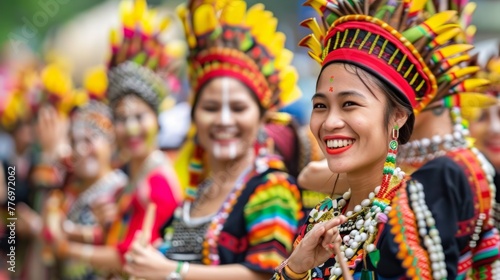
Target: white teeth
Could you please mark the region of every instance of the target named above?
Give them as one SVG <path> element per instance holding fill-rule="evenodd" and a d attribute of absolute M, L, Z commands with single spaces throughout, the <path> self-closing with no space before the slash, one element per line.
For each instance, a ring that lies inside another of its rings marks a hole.
<path fill-rule="evenodd" d="M 340 148 L 352 145 L 353 144 L 353 140 L 343 139 L 331 139 L 333 140 L 328 140 L 326 141 L 328 149 L 329 148 Z"/>
<path fill-rule="evenodd" d="M 235 134 L 234 133 L 224 132 L 220 132 L 215 135 L 215 137 L 216 139 L 221 140 L 231 139 L 235 137 Z"/>

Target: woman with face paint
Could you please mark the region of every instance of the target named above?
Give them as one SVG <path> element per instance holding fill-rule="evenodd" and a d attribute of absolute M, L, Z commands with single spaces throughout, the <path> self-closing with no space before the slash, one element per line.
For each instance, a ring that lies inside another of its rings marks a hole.
<path fill-rule="evenodd" d="M 341 197 L 327 198 L 312 210 L 305 225 L 300 228 L 292 255 L 278 267 L 273 279 L 466 279 L 495 279 L 500 256 L 498 232 L 492 228 L 489 214 L 492 192 L 487 178 L 489 174 L 480 167 L 481 158 L 470 149 L 455 149 L 428 162 L 409 177 L 396 166 L 399 145 L 411 140 L 414 123 L 426 108 L 447 102 L 448 98 L 462 100 L 483 85 L 482 81 L 470 77 L 479 69 L 458 62 L 469 61 L 468 51 L 473 46 L 456 43 L 455 38 L 464 31 L 456 23 L 456 12 L 444 9 L 459 4 L 455 1 L 377 1 L 361 0 L 339 1 L 312 1 L 306 3 L 319 12 L 327 28 L 320 27 L 314 17 L 301 23 L 312 30 L 312 34 L 304 38 L 299 44 L 310 48 L 309 55 L 322 66 L 312 101 L 311 129 L 324 153 L 330 171 L 335 174 L 346 174 L 342 186 L 335 181 L 331 186 L 331 194 L 341 193 Z M 450 119 L 442 118 L 441 129 L 452 133 L 454 126 Z M 466 158 L 463 163 L 472 165 L 473 169 L 462 168 L 460 158 Z M 435 128 L 435 122 L 426 126 Z M 468 180 L 481 180 L 478 184 Z"/>
<path fill-rule="evenodd" d="M 267 110 L 281 106 L 296 99 L 300 93 L 295 85 L 297 77 L 294 69 L 290 65 L 291 53 L 284 48 L 284 35 L 275 32 L 276 20 L 269 11 L 265 11 L 262 3 L 247 9 L 245 1 L 211 1 L 194 1 L 178 9 L 185 28 L 187 39 L 190 46 L 190 76 L 194 94 L 192 110 L 192 118 L 196 134 L 189 165 L 190 177 L 186 200 L 176 211 L 174 216 L 165 226 L 162 232 L 164 239 L 159 251 L 151 247 L 145 248 L 136 242 L 127 253 L 131 261 L 126 265 L 126 271 L 138 278 L 161 279 L 269 279 L 273 270 L 290 252 L 301 213 L 300 193 L 292 177 L 285 173 L 283 162 L 274 156 L 268 155 L 269 142 L 262 131 Z"/>
<path fill-rule="evenodd" d="M 62 224 L 63 233 L 66 239 L 74 242 L 89 243 L 84 247 L 87 251 L 94 244 L 99 244 L 103 242 L 103 235 L 102 228 L 97 224 L 91 209 L 92 203 L 100 197 L 112 195 L 125 186 L 127 179 L 126 175 L 120 170 L 112 170 L 111 165 L 111 160 L 114 149 L 114 135 L 110 110 L 105 104 L 92 100 L 87 104 L 76 109 L 71 116 L 71 124 L 69 133 L 72 150 L 71 168 L 70 177 L 65 180 L 67 184 L 63 187 L 64 193 L 64 201 L 55 201 L 54 197 L 48 200 L 46 209 L 53 209 L 51 203 L 62 203 L 62 209 L 65 217 L 61 216 L 50 210 L 47 215 L 45 227 L 50 230 L 44 232 L 50 243 L 50 235 L 58 231 L 48 221 L 63 219 L 56 224 Z M 84 260 L 67 259 L 60 254 L 58 279 L 88 279 L 98 277 L 98 273 Z"/>
<path fill-rule="evenodd" d="M 500 105 L 496 105 L 482 110 L 475 110 L 471 112 L 471 118 L 469 130 L 471 135 L 475 140 L 474 144 L 485 156 L 492 164 L 496 171 L 496 175 L 494 179 L 496 188 L 497 190 L 494 207 L 494 220 L 496 228 L 500 230 L 500 191 L 499 191 L 500 183 Z M 496 98 L 498 104 L 498 99 L 500 96 L 500 56 L 494 56 L 489 59 L 483 70 L 478 73 L 478 77 L 486 78 L 490 80 L 491 82 L 487 89 L 487 94 Z"/>
<path fill-rule="evenodd" d="M 172 62 L 173 57 L 163 43 L 161 43 L 159 37 L 168 25 L 168 19 L 158 17 L 158 12 L 148 10 L 146 0 L 138 0 L 133 2 L 127 1 L 121 3 L 120 9 L 123 26 L 121 34 L 122 40 L 118 39 L 118 33 L 115 29 L 111 34 L 112 55 L 109 62 L 107 75 L 108 85 L 106 93 L 112 113 L 116 142 L 121 153 L 128 157 L 126 168 L 129 178 L 127 185 L 116 195 L 117 216 L 105 227 L 104 245 L 92 246 L 71 242 L 61 238 L 55 247 L 60 257 L 73 258 L 86 261 L 91 265 L 107 271 L 120 273 L 126 260 L 125 253 L 129 248 L 133 239 L 142 230 L 147 230 L 140 235 L 143 246 L 158 240 L 161 225 L 171 217 L 182 196 L 177 178 L 169 160 L 158 148 L 156 141 L 159 127 L 157 115 L 167 94 L 167 89 L 160 71 L 167 71 L 168 64 Z M 109 199 L 103 199 L 99 203 L 109 203 Z M 96 205 L 97 213 L 103 208 Z M 155 211 L 146 211 L 151 208 Z"/>

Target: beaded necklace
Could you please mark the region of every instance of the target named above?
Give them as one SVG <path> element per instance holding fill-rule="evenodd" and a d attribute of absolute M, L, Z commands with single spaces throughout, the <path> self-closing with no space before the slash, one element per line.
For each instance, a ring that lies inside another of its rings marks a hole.
<path fill-rule="evenodd" d="M 207 265 L 220 265 L 220 260 L 217 247 L 218 245 L 218 239 L 221 231 L 225 223 L 245 186 L 247 181 L 254 175 L 252 171 L 254 170 L 253 166 L 250 166 L 241 173 L 236 182 L 235 185 L 218 211 L 213 217 L 207 229 L 207 233 L 202 245 L 203 249 L 203 252 L 208 252 L 208 254 L 204 253 L 203 256 L 202 262 Z M 205 189 L 209 184 L 204 184 Z M 200 189 L 199 191 L 204 191 Z"/>
<path fill-rule="evenodd" d="M 342 254 L 336 258 L 343 257 L 352 271 L 360 261 L 361 262 L 364 256 L 376 250 L 375 242 L 382 226 L 388 221 L 388 213 L 392 210 L 390 204 L 396 193 L 403 184 L 404 173 L 400 169 L 395 167 L 398 144 L 398 128 L 395 127 L 388 149 L 388 153 L 384 165 L 382 182 L 380 186 L 376 187 L 374 191 L 369 194 L 368 198 L 363 200 L 360 205 L 356 205 L 353 210 L 345 213 L 349 221 L 340 226 L 339 231 L 347 233 L 343 238 L 343 243 L 340 247 Z M 318 209 L 311 210 L 310 217 L 315 221 L 307 226 L 309 231 L 315 223 L 328 220 L 343 213 L 346 205 L 351 196 L 351 192 L 349 189 L 338 201 L 328 198 L 322 203 Z M 342 275 L 342 271 L 338 260 L 331 270 L 332 276 L 330 279 L 336 279 Z"/>

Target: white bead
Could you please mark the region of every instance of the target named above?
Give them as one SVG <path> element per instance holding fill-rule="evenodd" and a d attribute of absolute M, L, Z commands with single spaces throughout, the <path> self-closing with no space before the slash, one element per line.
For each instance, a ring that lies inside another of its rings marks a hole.
<path fill-rule="evenodd" d="M 387 206 L 384 211 L 384 212 L 389 213 L 392 209 L 392 207 L 391 206 Z"/>
<path fill-rule="evenodd" d="M 367 240 L 367 234 L 364 232 L 360 234 L 361 242 L 363 242 Z"/>
<path fill-rule="evenodd" d="M 343 242 L 346 243 L 348 243 L 350 239 L 350 236 L 349 235 L 345 235 L 343 238 Z"/>
<path fill-rule="evenodd" d="M 362 209 L 361 205 L 356 205 L 354 208 L 354 212 L 360 212 Z"/>
<path fill-rule="evenodd" d="M 345 251 L 345 254 L 348 259 L 352 258 L 354 254 L 354 253 L 353 249 L 349 248 L 348 247 Z"/>
<path fill-rule="evenodd" d="M 364 227 L 367 228 L 371 225 L 371 220 L 366 220 L 364 223 Z"/>
<path fill-rule="evenodd" d="M 417 192 L 418 191 L 416 186 L 414 184 L 410 184 L 408 188 L 409 188 L 410 193 L 412 193 L 412 194 Z"/>
<path fill-rule="evenodd" d="M 439 233 L 437 229 L 436 228 L 432 228 L 431 230 L 430 228 L 429 235 L 432 237 L 439 236 Z"/>
<path fill-rule="evenodd" d="M 371 225 L 368 227 L 368 232 L 372 234 L 375 232 L 375 227 Z"/>
<path fill-rule="evenodd" d="M 359 243 L 355 241 L 353 241 L 351 245 L 351 248 L 357 248 L 359 245 Z"/>
<path fill-rule="evenodd" d="M 356 227 L 358 230 L 361 229 L 364 223 L 364 220 L 360 219 L 361 220 L 356 221 Z"/>
<path fill-rule="evenodd" d="M 357 234 L 358 236 L 359 231 L 358 233 L 358 230 L 352 230 L 349 235 L 354 238 Z"/>
<path fill-rule="evenodd" d="M 418 223 L 418 227 L 421 228 L 426 227 L 426 225 L 425 221 L 421 220 L 419 220 Z"/>
<path fill-rule="evenodd" d="M 439 135 L 435 135 L 432 137 L 432 141 L 436 144 L 439 144 L 442 140 L 440 136 Z"/>
<path fill-rule="evenodd" d="M 433 278 L 436 279 L 442 279 L 443 277 L 441 271 L 434 271 L 433 274 Z"/>
<path fill-rule="evenodd" d="M 355 242 L 360 242 L 362 240 L 361 235 L 356 235 L 354 239 Z"/>
<path fill-rule="evenodd" d="M 376 248 L 374 244 L 368 244 L 366 248 L 366 249 L 369 253 L 375 251 Z"/>
<path fill-rule="evenodd" d="M 365 199 L 361 202 L 361 206 L 366 207 L 368 207 L 371 203 L 370 199 Z"/>
<path fill-rule="evenodd" d="M 346 204 L 346 200 L 342 199 L 338 202 L 339 207 L 344 207 Z"/>
<path fill-rule="evenodd" d="M 425 220 L 427 221 L 427 225 L 430 227 L 434 227 L 435 226 L 435 222 L 434 218 L 430 217 L 429 217 Z"/>
<path fill-rule="evenodd" d="M 432 270 L 435 271 L 441 270 L 441 266 L 440 263 L 435 262 L 430 266 L 432 266 Z"/>
<path fill-rule="evenodd" d="M 437 262 L 439 259 L 439 255 L 436 253 L 431 253 L 430 256 L 431 261 L 433 262 Z"/>
<path fill-rule="evenodd" d="M 335 267 L 333 270 L 333 274 L 337 276 L 338 276 L 342 275 L 342 271 L 340 267 Z"/>
<path fill-rule="evenodd" d="M 380 190 L 380 186 L 378 186 L 374 189 L 374 193 L 377 194 L 378 194 Z"/>
<path fill-rule="evenodd" d="M 373 200 L 375 196 L 375 193 L 374 192 L 370 192 L 368 197 L 369 197 L 370 200 Z"/>
<path fill-rule="evenodd" d="M 346 214 L 347 217 L 352 216 L 353 212 L 352 211 L 348 211 Z"/>
<path fill-rule="evenodd" d="M 428 138 L 425 138 L 421 139 L 421 145 L 425 148 L 429 146 L 430 144 L 430 140 Z"/>
<path fill-rule="evenodd" d="M 348 191 L 343 194 L 343 198 L 346 200 L 349 200 L 351 196 L 351 194 L 350 190 Z"/>
<path fill-rule="evenodd" d="M 425 236 L 427 234 L 427 230 L 424 228 L 420 228 L 419 231 L 419 233 L 421 236 Z"/>

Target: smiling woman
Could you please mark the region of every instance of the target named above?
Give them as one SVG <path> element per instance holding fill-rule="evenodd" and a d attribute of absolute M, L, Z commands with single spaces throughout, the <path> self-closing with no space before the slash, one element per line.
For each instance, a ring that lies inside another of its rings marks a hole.
<path fill-rule="evenodd" d="M 500 257 L 498 232 L 492 227 L 491 206 L 492 201 L 491 178 L 487 164 L 475 150 L 461 147 L 462 133 L 455 133 L 452 137 L 453 149 L 448 153 L 433 149 L 431 160 L 426 156 L 422 167 L 408 177 L 395 165 L 399 146 L 409 141 L 414 126 L 421 134 L 428 127 L 449 133 L 453 127 L 449 118 L 430 123 L 422 122 L 425 108 L 463 98 L 478 89 L 484 81 L 471 77 L 479 69 L 456 62 L 468 62 L 470 46 L 457 43 L 459 34 L 464 33 L 456 23 L 456 12 L 442 7 L 450 7 L 462 11 L 466 2 L 421 0 L 397 1 L 342 0 L 336 1 L 309 0 L 306 4 L 314 8 L 321 14 L 325 28 L 312 18 L 300 24 L 311 28 L 312 34 L 304 38 L 299 44 L 310 48 L 309 55 L 322 66 L 313 101 L 310 127 L 325 156 L 330 171 L 335 174 L 345 174 L 344 184 L 338 188 L 336 179 L 331 188 L 332 197 L 327 197 L 311 211 L 305 224 L 300 227 L 294 250 L 290 257 L 278 267 L 273 279 L 464 279 L 468 277 L 475 279 L 495 279 Z M 482 94 L 476 93 L 475 98 L 487 103 Z M 418 142 L 416 148 L 425 151 L 426 147 Z M 455 126 L 462 132 L 462 125 L 457 121 Z"/>
<path fill-rule="evenodd" d="M 248 9 L 245 2 L 240 0 L 208 1 L 192 1 L 179 9 L 191 49 L 190 58 L 191 81 L 194 92 L 192 114 L 196 135 L 190 157 L 190 181 L 187 190 L 187 199 L 176 211 L 174 217 L 163 227 L 164 241 L 160 248 L 163 256 L 153 249 L 134 244 L 128 254 L 135 261 L 127 265 L 126 270 L 138 278 L 166 279 L 269 279 L 273 270 L 291 251 L 293 241 L 302 212 L 299 192 L 294 179 L 285 172 L 283 162 L 276 157 L 268 154 L 269 142 L 263 132 L 266 112 L 280 107 L 298 98 L 300 94 L 295 83 L 297 79 L 295 69 L 290 66 L 291 53 L 284 48 L 284 36 L 275 30 L 276 20 L 260 3 Z"/>

